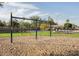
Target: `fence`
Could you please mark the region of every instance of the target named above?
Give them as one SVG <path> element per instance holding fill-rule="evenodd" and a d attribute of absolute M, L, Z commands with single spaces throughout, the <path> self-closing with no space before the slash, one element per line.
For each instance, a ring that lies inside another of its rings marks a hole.
<path fill-rule="evenodd" d="M 38 37 L 39 36 L 43 35 L 44 37 L 44 34 L 50 37 L 55 36 L 55 37 L 58 36 L 69 36 L 71 33 L 71 37 L 72 35 L 73 37 L 72 32 L 74 32 L 74 30 L 58 30 L 60 31 L 56 30 L 58 31 L 53 31 L 51 21 L 49 24 L 49 29 L 48 29 L 45 31 L 41 31 L 39 30 L 37 24 L 38 26 L 38 22 L 44 22 L 42 21 L 48 22 L 44 20 L 30 19 L 22 17 L 17 17 L 12 15 L 12 12 L 10 16 L 11 26 L 9 27 L 4 27 L 0 28 L 0 33 L 9 33 L 10 35 L 10 42 L 13 43 L 13 38 L 14 40 L 13 34 L 16 33 L 21 33 L 22 35 L 22 32 L 27 33 L 35 34 L 33 35 L 37 41 Z M 15 28 L 13 26 L 13 20 L 15 19 L 19 19 L 20 21 L 20 19 L 24 20 L 28 20 L 35 21 L 35 28 L 34 29 L 30 29 L 30 27 L 29 25 L 29 29 L 25 28 L 17 28 L 19 27 Z M 66 34 L 69 33 L 68 35 Z M 64 33 L 65 33 L 65 34 L 64 35 Z M 76 33 L 76 35 L 77 35 L 77 34 Z M 24 34 L 24 36 L 25 36 L 25 35 Z M 27 36 L 27 35 L 26 34 L 26 36 Z M 31 36 L 30 35 L 30 37 L 31 37 Z M 41 38 L 42 38 L 42 37 L 41 36 Z"/>

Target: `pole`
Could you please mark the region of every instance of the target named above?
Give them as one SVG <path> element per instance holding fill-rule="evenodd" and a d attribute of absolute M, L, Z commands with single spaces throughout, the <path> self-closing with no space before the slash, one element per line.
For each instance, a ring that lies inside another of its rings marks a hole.
<path fill-rule="evenodd" d="M 36 21 L 36 41 L 37 39 L 37 19 Z"/>
<path fill-rule="evenodd" d="M 51 27 L 52 29 L 51 25 L 51 21 L 50 24 L 50 38 L 52 34 L 52 32 Z"/>
<path fill-rule="evenodd" d="M 12 20 L 12 12 L 11 15 L 11 43 L 13 43 L 13 36 L 12 33 L 13 35 L 13 31 Z"/>

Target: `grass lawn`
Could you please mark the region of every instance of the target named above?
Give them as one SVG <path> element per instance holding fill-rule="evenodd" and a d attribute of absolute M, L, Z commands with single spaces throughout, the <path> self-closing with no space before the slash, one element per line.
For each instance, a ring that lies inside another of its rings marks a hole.
<path fill-rule="evenodd" d="M 65 34 L 61 32 L 52 32 L 52 36 L 62 36 L 71 37 L 75 37 L 79 38 L 79 33 L 67 34 Z M 20 36 L 34 36 L 35 34 L 34 30 L 33 32 L 28 32 L 24 33 L 26 32 L 22 33 L 13 33 L 14 38 L 15 37 Z M 41 36 L 49 36 L 50 34 L 50 32 L 48 31 L 38 31 L 38 35 Z M 3 38 L 3 37 L 6 38 L 6 37 L 10 37 L 10 33 L 0 33 L 0 37 Z"/>

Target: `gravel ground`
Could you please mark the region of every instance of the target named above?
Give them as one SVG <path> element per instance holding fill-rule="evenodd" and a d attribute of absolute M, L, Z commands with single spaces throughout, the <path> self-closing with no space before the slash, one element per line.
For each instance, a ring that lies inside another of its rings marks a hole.
<path fill-rule="evenodd" d="M 48 36 L 39 36 L 37 40 L 36 40 L 34 36 L 29 36 L 25 37 L 27 36 L 23 36 L 21 37 L 17 37 L 13 38 L 13 42 L 11 45 L 10 40 L 10 38 L 0 38 L 0 55 L 4 55 L 3 56 L 7 55 L 10 56 L 8 55 L 13 56 L 18 56 L 16 55 L 21 56 L 28 56 L 26 55 L 31 56 L 55 56 L 53 55 L 58 56 L 60 56 L 58 55 L 63 56 L 70 56 L 75 55 L 73 56 L 78 55 L 79 55 L 79 38 L 73 38 L 63 37 L 65 36 L 61 37 L 63 36 L 51 37 L 51 38 Z"/>

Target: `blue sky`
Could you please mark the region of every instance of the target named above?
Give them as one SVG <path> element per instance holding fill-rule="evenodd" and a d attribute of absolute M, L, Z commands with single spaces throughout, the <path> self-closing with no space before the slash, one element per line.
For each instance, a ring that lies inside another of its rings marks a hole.
<path fill-rule="evenodd" d="M 4 7 L 3 5 L 3 8 L 0 8 L 0 18 L 3 20 L 7 19 L 6 20 L 7 22 L 10 18 L 10 12 L 13 12 L 14 17 L 15 16 L 26 17 L 30 17 L 36 15 L 40 16 L 42 19 L 47 19 L 48 16 L 51 16 L 54 20 L 56 22 L 59 24 L 63 24 L 64 23 L 66 19 L 70 19 L 70 23 L 71 22 L 75 24 L 79 25 L 78 21 L 79 23 L 79 3 L 77 2 L 29 2 L 25 3 L 21 2 L 23 3 L 16 2 L 18 3 L 13 2 L 15 3 L 3 3 Z"/>

